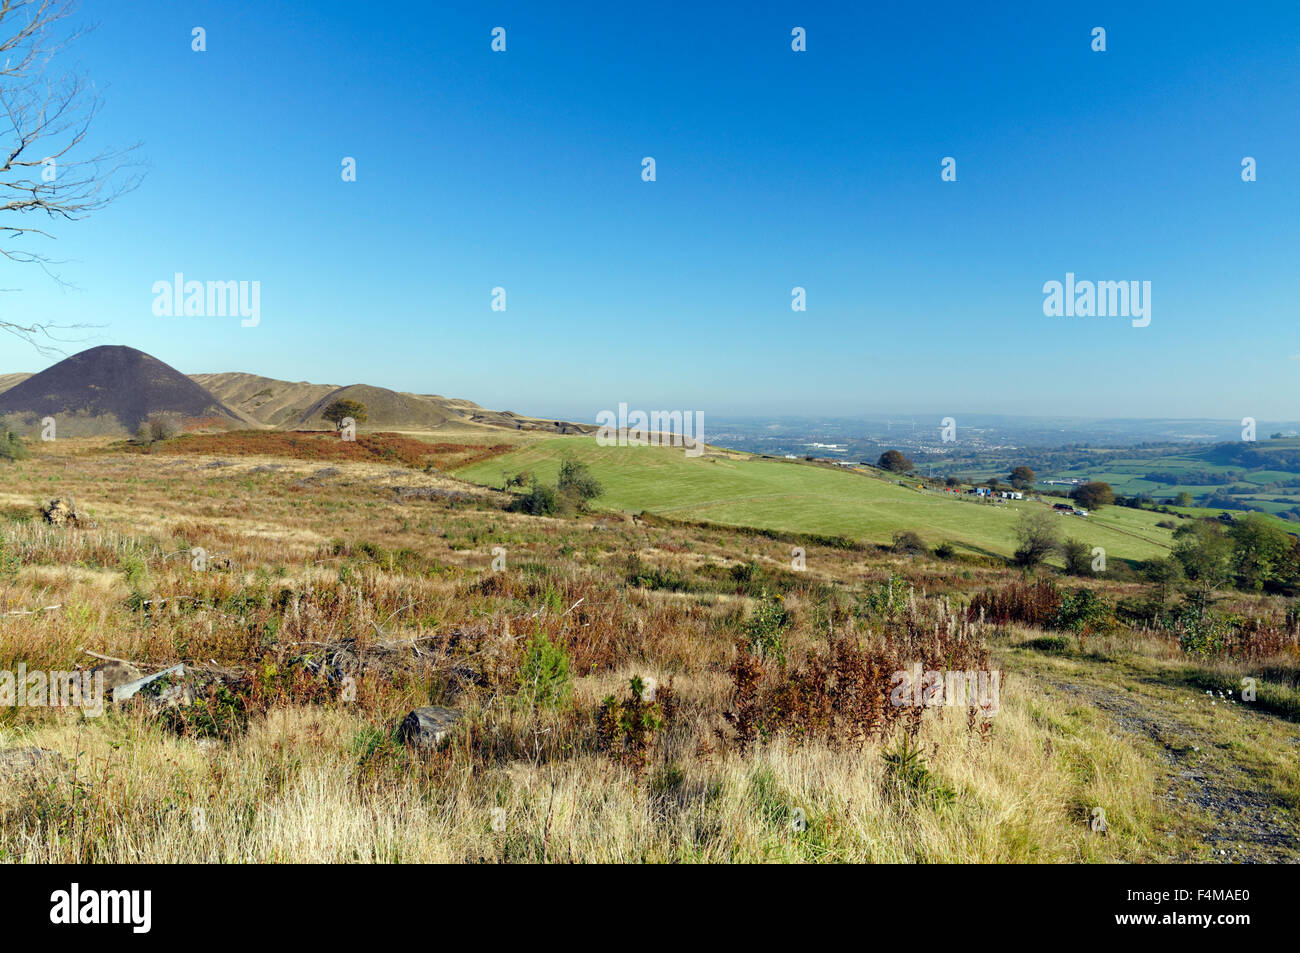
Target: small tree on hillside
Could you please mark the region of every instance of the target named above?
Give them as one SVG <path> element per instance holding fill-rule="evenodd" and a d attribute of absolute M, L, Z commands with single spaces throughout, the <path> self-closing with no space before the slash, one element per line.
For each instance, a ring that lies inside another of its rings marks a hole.
<path fill-rule="evenodd" d="M 1009 477 L 1011 484 L 1016 490 L 1023 491 L 1030 489 L 1035 482 L 1036 478 L 1035 472 L 1031 467 L 1021 465 L 1014 468 L 1010 473 Z"/>
<path fill-rule="evenodd" d="M 585 509 L 588 504 L 602 494 L 603 489 L 599 482 L 593 477 L 586 465 L 571 459 L 566 459 L 561 464 L 556 489 L 560 494 L 569 498 L 575 503 L 577 509 Z"/>
<path fill-rule="evenodd" d="M 1071 575 L 1082 576 L 1089 575 L 1092 571 L 1092 559 L 1090 550 L 1086 543 L 1073 539 L 1068 539 L 1061 545 L 1061 554 L 1065 563 L 1066 572 Z"/>
<path fill-rule="evenodd" d="M 894 533 L 892 549 L 896 553 L 913 556 L 927 552 L 927 547 L 919 535 L 913 531 L 901 530 Z"/>
<path fill-rule="evenodd" d="M 1197 520 L 1180 526 L 1174 533 L 1173 558 L 1180 564 L 1187 579 L 1195 583 L 1203 593 L 1225 584 L 1230 578 L 1234 543 L 1217 520 Z"/>
<path fill-rule="evenodd" d="M 0 460 L 14 461 L 24 458 L 29 454 L 21 437 L 4 418 L 0 418 Z"/>
<path fill-rule="evenodd" d="M 1108 483 L 1097 481 L 1082 484 L 1073 491 L 1072 497 L 1081 507 L 1091 510 L 1099 509 L 1101 506 L 1113 503 L 1115 498 L 1112 487 Z"/>
<path fill-rule="evenodd" d="M 1022 511 L 1016 533 L 1019 545 L 1013 556 L 1017 564 L 1029 568 L 1037 565 L 1060 547 L 1058 517 L 1050 510 L 1035 507 Z"/>
<path fill-rule="evenodd" d="M 1139 571 L 1143 578 L 1152 584 L 1156 595 L 1162 601 L 1186 579 L 1182 564 L 1179 560 L 1171 556 L 1153 558 L 1140 564 Z"/>
<path fill-rule="evenodd" d="M 327 421 L 333 423 L 336 429 L 341 429 L 343 420 L 350 417 L 358 424 L 365 422 L 367 418 L 366 406 L 360 402 L 343 398 L 332 403 L 324 409 L 321 416 Z"/>
<path fill-rule="evenodd" d="M 897 450 L 888 450 L 880 456 L 877 465 L 880 469 L 896 473 L 907 473 L 915 468 L 914 463 Z"/>
<path fill-rule="evenodd" d="M 591 474 L 586 465 L 571 459 L 567 459 L 562 462 L 556 485 L 552 487 L 544 485 L 533 476 L 529 490 L 511 500 L 508 508 L 514 511 L 543 516 L 569 516 L 587 509 L 588 504 L 603 493 L 601 485 Z"/>
<path fill-rule="evenodd" d="M 1280 588 L 1285 581 L 1285 569 L 1292 546 L 1292 537 L 1272 523 L 1269 517 L 1261 513 L 1249 513 L 1236 520 L 1228 532 L 1233 543 L 1232 566 L 1238 588 L 1255 591 Z"/>
<path fill-rule="evenodd" d="M 151 441 L 155 442 L 168 440 L 176 436 L 179 431 L 176 421 L 164 415 L 150 415 L 147 421 Z"/>

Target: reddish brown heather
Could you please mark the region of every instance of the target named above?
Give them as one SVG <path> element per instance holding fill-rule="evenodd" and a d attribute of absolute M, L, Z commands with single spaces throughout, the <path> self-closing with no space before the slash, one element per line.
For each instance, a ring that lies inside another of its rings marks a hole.
<path fill-rule="evenodd" d="M 246 431 L 222 433 L 190 434 L 148 447 L 114 446 L 113 451 L 128 450 L 160 454 L 179 454 L 245 456 L 263 456 L 296 459 L 365 462 L 388 462 L 410 467 L 432 466 L 437 469 L 448 470 L 484 461 L 514 448 L 508 444 L 491 445 L 452 443 L 434 443 L 393 433 L 381 432 L 358 435 L 355 440 L 344 440 L 336 433 L 328 431 Z"/>

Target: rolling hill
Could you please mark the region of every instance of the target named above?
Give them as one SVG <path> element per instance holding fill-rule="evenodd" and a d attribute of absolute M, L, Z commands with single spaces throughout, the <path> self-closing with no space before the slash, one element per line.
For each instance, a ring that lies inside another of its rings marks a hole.
<path fill-rule="evenodd" d="M 10 373 L 8 374 L 0 374 L 0 395 L 33 375 L 29 373 Z"/>
<path fill-rule="evenodd" d="M 247 373 L 191 374 L 191 379 L 212 393 L 228 406 L 239 411 L 260 424 L 275 427 L 295 427 L 306 412 L 323 397 L 338 389 L 336 385 L 284 381 Z"/>
<path fill-rule="evenodd" d="M 193 374 L 192 379 L 206 388 L 228 405 L 262 425 L 282 429 L 328 429 L 332 426 L 319 415 L 329 404 L 341 399 L 357 400 L 366 405 L 368 418 L 358 429 L 365 431 L 451 431 L 486 428 L 553 432 L 558 434 L 585 433 L 595 430 L 593 426 L 530 417 L 507 411 L 490 411 L 468 400 L 396 391 L 366 384 L 339 386 L 285 381 L 243 373 Z"/>
<path fill-rule="evenodd" d="M 364 384 L 344 386 L 287 381 L 240 372 L 186 375 L 135 348 L 107 345 L 82 351 L 37 374 L 7 373 L 0 376 L 0 414 L 9 415 L 22 428 L 33 432 L 45 416 L 55 417 L 62 437 L 130 435 L 150 415 L 167 415 L 185 423 L 188 428 L 249 429 L 332 429 L 320 414 L 332 402 L 342 399 L 358 400 L 367 406 L 367 420 L 358 428 L 363 431 L 470 432 L 486 429 L 566 434 L 593 432 L 593 426 L 530 417 L 507 411 L 490 411 L 468 400 L 402 392 Z"/>
<path fill-rule="evenodd" d="M 36 430 L 45 416 L 56 419 L 59 436 L 120 436 L 132 433 L 152 415 L 164 415 L 189 428 L 206 427 L 227 429 L 250 426 L 251 420 L 224 405 L 218 398 L 174 368 L 134 348 L 122 346 L 100 346 L 83 351 L 17 383 L 0 394 L 0 415 L 7 415 L 25 429 Z"/>

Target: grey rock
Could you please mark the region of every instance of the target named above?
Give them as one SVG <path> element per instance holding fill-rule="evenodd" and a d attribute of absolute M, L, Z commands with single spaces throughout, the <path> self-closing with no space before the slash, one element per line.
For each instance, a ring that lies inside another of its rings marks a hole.
<path fill-rule="evenodd" d="M 33 780 L 58 771 L 66 766 L 66 760 L 57 752 L 36 747 L 25 747 L 0 750 L 0 778 L 7 782 Z"/>
<path fill-rule="evenodd" d="M 102 675 L 104 689 L 111 698 L 118 687 L 130 683 L 144 676 L 144 672 L 139 667 L 124 661 L 111 660 L 95 666 L 90 671 L 90 676 Z"/>
<path fill-rule="evenodd" d="M 420 749 L 431 749 L 437 747 L 450 733 L 455 726 L 463 717 L 463 712 L 456 709 L 439 706 L 425 706 L 414 710 L 407 715 L 400 727 L 400 733 L 404 743 Z"/>

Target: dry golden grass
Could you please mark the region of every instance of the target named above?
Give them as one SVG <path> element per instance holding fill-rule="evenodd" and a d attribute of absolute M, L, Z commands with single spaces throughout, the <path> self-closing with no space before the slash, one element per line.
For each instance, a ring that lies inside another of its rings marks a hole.
<path fill-rule="evenodd" d="M 941 808 L 897 795 L 875 750 L 843 752 L 777 742 L 741 757 L 731 752 L 651 771 L 644 782 L 605 758 L 587 754 L 556 762 L 521 759 L 484 768 L 450 750 L 434 765 L 407 765 L 401 772 L 370 772 L 357 755 L 358 740 L 371 726 L 348 710 L 276 710 L 232 745 L 203 748 L 130 719 L 32 729 L 2 737 L 6 747 L 19 742 L 53 748 L 76 760 L 76 775 L 28 793 L 11 789 L 2 796 L 13 818 L 0 831 L 6 859 L 28 862 L 210 862 L 668 861 L 1068 862 L 1149 858 L 1153 829 L 1163 818 L 1152 796 L 1152 771 L 1131 749 L 1053 706 L 1013 697 L 999 718 L 997 737 L 988 747 L 972 747 L 954 718 L 927 727 L 922 741 L 937 748 L 931 765 L 959 794 L 956 806 Z M 1098 838 L 1085 823 L 1094 805 L 1106 806 L 1112 834 Z M 1076 734 L 1047 748 L 1042 718 L 1057 720 Z M 1096 766 L 1082 778 L 1073 769 L 1081 756 Z M 493 808 L 503 808 L 504 830 L 493 830 Z M 804 811 L 807 829 L 797 829 L 795 809 Z"/>
<path fill-rule="evenodd" d="M 1167 766 L 1098 711 L 1056 691 L 1020 644 L 1040 632 L 985 632 L 1007 676 L 988 735 L 969 729 L 964 709 L 926 713 L 916 737 L 933 785 L 903 783 L 888 765 L 899 735 L 854 745 L 776 733 L 741 752 L 723 719 L 735 688 L 728 670 L 764 593 L 780 594 L 790 622 L 783 644 L 792 666 L 819 655 L 831 634 L 887 645 L 905 614 L 1004 580 L 1005 571 L 808 544 L 806 573 L 790 571 L 787 544 L 739 531 L 661 526 L 621 517 L 535 518 L 502 511 L 502 497 L 441 476 L 362 462 L 331 462 L 332 474 L 299 460 L 247 457 L 219 467 L 212 458 L 109 453 L 65 440 L 2 472 L 0 526 L 0 667 L 65 669 L 92 663 L 86 649 L 160 668 L 178 662 L 236 668 L 250 679 L 247 728 L 212 740 L 177 732 L 135 708 L 98 718 L 34 708 L 0 711 L 0 749 L 32 745 L 59 751 L 69 764 L 39 784 L 0 789 L 0 859 L 38 862 L 744 861 L 1137 862 L 1179 857 L 1200 828 L 1198 817 L 1161 797 Z M 593 722 L 602 698 L 624 694 L 633 675 L 671 687 L 677 711 L 653 739 L 642 771 L 602 751 Z M 318 645 L 343 640 L 357 648 L 400 639 L 422 647 L 418 662 L 394 672 L 361 675 L 355 702 L 299 678 L 298 659 Z M 563 649 L 571 663 L 572 695 L 556 707 L 527 705 L 518 689 L 525 643 L 538 632 Z M 465 726 L 445 749 L 423 757 L 401 746 L 393 729 L 406 710 L 429 702 L 465 710 Z M 69 494 L 97 520 L 91 528 L 50 528 L 34 517 L 39 500 Z M 1166 642 L 1130 633 L 1101 648 L 1174 665 Z M 883 588 L 922 607 L 884 612 L 871 608 Z M 205 549 L 214 567 L 197 573 L 189 563 L 194 546 Z M 1096 807 L 1108 818 L 1105 837 L 1088 824 Z M 506 549 L 506 571 L 492 572 L 493 547 Z M 457 667 L 475 673 L 471 684 L 448 681 Z M 396 486 L 430 492 L 402 498 Z"/>

